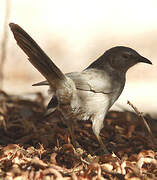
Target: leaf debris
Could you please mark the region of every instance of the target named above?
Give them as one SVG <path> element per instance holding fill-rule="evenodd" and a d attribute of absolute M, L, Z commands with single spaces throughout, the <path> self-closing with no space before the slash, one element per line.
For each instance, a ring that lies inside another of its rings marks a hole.
<path fill-rule="evenodd" d="M 91 122 L 78 121 L 75 128 L 75 134 L 78 147 L 74 147 L 69 136 L 68 129 L 60 117 L 58 112 L 53 113 L 50 117 L 44 117 L 45 112 L 44 97 L 37 92 L 35 100 L 24 99 L 20 97 L 11 96 L 0 90 L 0 172 L 0 179 L 19 179 L 26 180 L 33 179 L 37 180 L 44 179 L 63 179 L 67 180 L 74 179 L 78 179 L 82 180 L 89 179 L 108 179 L 112 180 L 125 179 L 133 180 L 148 179 L 157 179 L 157 154 L 152 143 L 151 136 L 148 136 L 148 133 L 135 113 L 126 111 L 124 112 L 119 112 L 113 111 L 109 112 L 104 122 L 105 125 L 101 132 L 101 137 L 111 154 L 107 155 L 104 155 L 100 148 L 92 131 Z M 157 137 L 157 121 L 149 116 L 147 119 L 155 140 Z"/>

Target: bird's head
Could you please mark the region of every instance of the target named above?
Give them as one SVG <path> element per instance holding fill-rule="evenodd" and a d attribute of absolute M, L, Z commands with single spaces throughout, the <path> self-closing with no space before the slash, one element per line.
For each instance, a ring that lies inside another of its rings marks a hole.
<path fill-rule="evenodd" d="M 129 68 L 140 62 L 151 64 L 152 64 L 152 62 L 144 57 L 142 56 L 134 50 L 130 48 L 122 46 L 117 46 L 107 50 L 104 54 L 105 56 L 112 68 L 114 68 L 114 69 L 126 72 Z"/>

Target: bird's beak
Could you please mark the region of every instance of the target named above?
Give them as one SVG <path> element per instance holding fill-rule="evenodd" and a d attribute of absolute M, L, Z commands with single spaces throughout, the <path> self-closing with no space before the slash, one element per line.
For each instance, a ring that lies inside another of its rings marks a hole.
<path fill-rule="evenodd" d="M 152 62 L 144 57 L 142 56 L 141 55 L 139 61 L 145 63 L 152 64 Z"/>

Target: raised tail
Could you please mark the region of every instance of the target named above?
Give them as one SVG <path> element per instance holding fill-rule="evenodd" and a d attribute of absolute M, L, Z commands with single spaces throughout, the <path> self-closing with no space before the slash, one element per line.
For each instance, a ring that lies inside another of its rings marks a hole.
<path fill-rule="evenodd" d="M 52 61 L 46 54 L 32 38 L 18 25 L 13 23 L 10 23 L 9 25 L 13 34 L 15 39 L 22 50 L 26 53 L 29 58 L 28 59 L 32 64 L 47 80 L 52 87 L 53 85 L 53 88 L 57 88 L 57 85 L 61 84 L 62 82 L 66 81 L 66 77 L 61 71 Z"/>

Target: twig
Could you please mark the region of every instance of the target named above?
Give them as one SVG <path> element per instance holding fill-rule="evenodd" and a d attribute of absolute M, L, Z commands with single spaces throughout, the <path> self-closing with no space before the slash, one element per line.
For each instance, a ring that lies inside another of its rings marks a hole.
<path fill-rule="evenodd" d="M 154 145 L 155 146 L 156 146 L 156 142 L 151 130 L 149 126 L 142 113 L 138 111 L 138 109 L 129 101 L 126 102 L 134 109 L 134 110 L 138 116 L 139 116 L 147 130 L 149 134 L 152 139 L 152 141 Z"/>
<path fill-rule="evenodd" d="M 1 49 L 0 64 L 0 88 L 4 87 L 3 86 L 3 78 L 4 80 L 3 72 L 4 64 L 6 57 L 6 49 L 8 37 L 8 33 L 7 29 L 9 16 L 10 12 L 10 2 L 9 0 L 5 0 L 6 4 L 4 5 L 6 6 L 5 11 L 4 26 L 3 33 L 4 31 L 2 38 Z"/>

